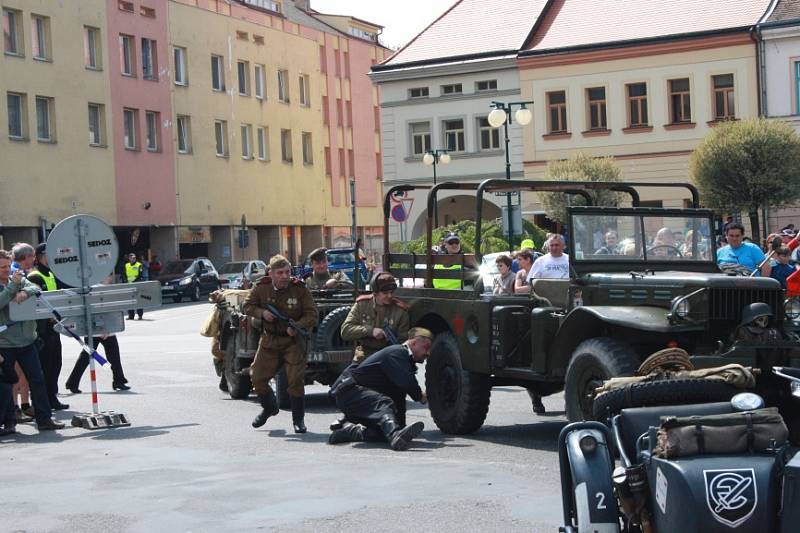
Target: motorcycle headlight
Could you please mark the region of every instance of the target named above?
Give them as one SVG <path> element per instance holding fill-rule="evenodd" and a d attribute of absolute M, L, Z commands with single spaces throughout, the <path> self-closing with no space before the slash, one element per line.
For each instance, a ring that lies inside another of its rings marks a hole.
<path fill-rule="evenodd" d="M 191 284 L 193 280 L 192 279 L 191 277 L 187 277 L 180 280 L 179 285 L 184 286 Z"/>
<path fill-rule="evenodd" d="M 691 311 L 691 305 L 688 298 L 684 297 L 678 297 L 673 302 L 672 309 L 672 313 L 676 316 L 680 318 L 684 318 L 688 317 Z"/>
<path fill-rule="evenodd" d="M 793 297 L 786 300 L 784 304 L 784 310 L 785 314 L 789 319 L 794 320 L 800 317 L 800 299 L 796 297 Z"/>

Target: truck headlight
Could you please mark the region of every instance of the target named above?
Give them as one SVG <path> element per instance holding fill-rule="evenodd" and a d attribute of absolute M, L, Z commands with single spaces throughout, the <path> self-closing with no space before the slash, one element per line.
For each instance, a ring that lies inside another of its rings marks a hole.
<path fill-rule="evenodd" d="M 191 277 L 187 277 L 182 279 L 181 279 L 179 283 L 180 286 L 184 286 L 188 285 L 192 283 L 192 279 Z"/>
<path fill-rule="evenodd" d="M 679 297 L 673 300 L 672 309 L 672 313 L 676 316 L 680 318 L 687 318 L 691 311 L 691 306 L 689 302 L 689 298 L 685 297 Z"/>
<path fill-rule="evenodd" d="M 789 319 L 794 320 L 800 317 L 800 301 L 797 297 L 793 297 L 787 299 L 784 304 L 784 310 L 785 314 Z"/>

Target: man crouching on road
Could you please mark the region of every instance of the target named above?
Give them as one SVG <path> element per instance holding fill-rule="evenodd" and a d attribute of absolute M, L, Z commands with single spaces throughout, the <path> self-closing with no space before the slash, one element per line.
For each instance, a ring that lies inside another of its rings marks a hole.
<path fill-rule="evenodd" d="M 294 320 L 298 326 L 309 330 L 316 325 L 318 314 L 311 294 L 302 282 L 290 276 L 291 266 L 288 260 L 279 254 L 270 259 L 270 275 L 261 278 L 251 290 L 244 303 L 244 311 L 247 315 L 262 319 L 263 327 L 258 349 L 250 369 L 251 380 L 262 407 L 262 412 L 253 419 L 252 425 L 257 428 L 263 426 L 269 417 L 278 414 L 279 408 L 275 395 L 268 383 L 285 365 L 288 381 L 288 393 L 291 399 L 292 418 L 295 433 L 305 433 L 307 429 L 304 423 L 304 378 L 307 359 L 304 343 L 296 330 L 267 310 L 265 306 L 270 305 L 285 317 Z"/>
<path fill-rule="evenodd" d="M 387 347 L 375 353 L 360 363 L 351 364 L 332 385 L 330 393 L 335 399 L 337 407 L 342 411 L 347 421 L 343 427 L 334 431 L 329 438 L 329 444 L 366 441 L 386 441 L 394 451 L 408 450 L 411 440 L 419 435 L 425 426 L 420 421 L 404 427 L 406 395 L 423 404 L 427 402 L 427 398 L 420 388 L 416 378 L 417 364 L 424 362 L 429 353 L 433 335 L 429 330 L 422 328 L 412 328 L 408 333 L 409 340 L 402 344 Z"/>

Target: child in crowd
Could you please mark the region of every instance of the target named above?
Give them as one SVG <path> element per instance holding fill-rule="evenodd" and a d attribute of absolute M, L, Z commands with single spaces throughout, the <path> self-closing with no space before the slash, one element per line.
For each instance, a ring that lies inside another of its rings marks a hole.
<path fill-rule="evenodd" d="M 795 268 L 790 264 L 791 252 L 788 247 L 781 246 L 776 249 L 773 262 L 771 266 L 772 268 L 770 276 L 780 282 L 782 287 L 786 289 L 786 278 L 795 271 Z"/>

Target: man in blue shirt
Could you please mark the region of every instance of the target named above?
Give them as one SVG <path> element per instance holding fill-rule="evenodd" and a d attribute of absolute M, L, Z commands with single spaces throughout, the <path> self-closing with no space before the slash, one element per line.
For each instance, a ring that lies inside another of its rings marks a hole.
<path fill-rule="evenodd" d="M 744 234 L 744 227 L 738 223 L 732 223 L 726 226 L 725 234 L 728 244 L 720 248 L 717 252 L 717 262 L 721 267 L 727 264 L 736 264 L 741 265 L 746 268 L 751 272 L 757 269 L 759 265 L 765 258 L 763 251 L 755 244 L 747 242 L 743 242 Z M 767 261 L 760 268 L 760 275 L 763 277 L 769 277 L 772 269 Z"/>

